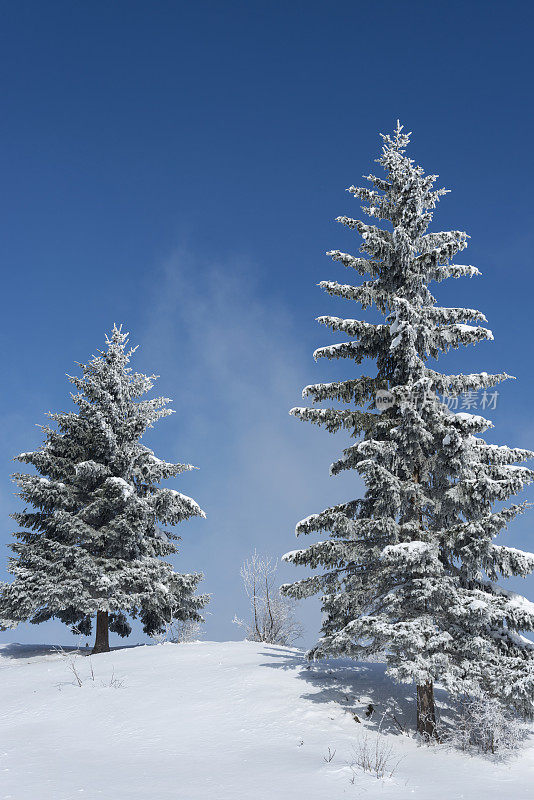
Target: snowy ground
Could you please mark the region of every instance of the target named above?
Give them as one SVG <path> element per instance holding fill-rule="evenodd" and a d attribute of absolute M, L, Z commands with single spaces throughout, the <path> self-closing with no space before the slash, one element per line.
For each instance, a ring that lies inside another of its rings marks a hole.
<path fill-rule="evenodd" d="M 0 647 L 0 799 L 9 800 L 284 800 L 336 800 L 340 798 L 447 800 L 531 800 L 534 796 L 534 741 L 528 742 L 516 755 L 501 763 L 452 751 L 442 746 L 423 748 L 386 718 L 380 723 L 385 736 L 376 733 L 386 704 L 393 696 L 401 708 L 396 715 L 402 726 L 413 721 L 412 689 L 391 684 L 378 664 L 350 666 L 349 662 L 335 661 L 308 668 L 298 650 L 240 642 L 130 647 L 94 657 L 62 657 L 49 648 L 13 644 Z M 378 737 L 392 748 L 390 767 L 395 774 L 384 781 L 349 766 L 365 736 L 373 747 Z M 369 719 L 364 715 L 370 702 L 376 709 Z M 80 687 L 71 668 L 72 662 L 82 682 Z"/>

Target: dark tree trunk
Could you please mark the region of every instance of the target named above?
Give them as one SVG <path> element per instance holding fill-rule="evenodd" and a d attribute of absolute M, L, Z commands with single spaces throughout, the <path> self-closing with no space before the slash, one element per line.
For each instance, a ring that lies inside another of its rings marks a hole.
<path fill-rule="evenodd" d="M 434 693 L 432 680 L 417 686 L 417 731 L 425 740 L 434 739 L 438 739 L 436 724 L 436 719 Z"/>
<path fill-rule="evenodd" d="M 432 681 L 427 681 L 425 684 L 417 685 L 417 731 L 425 740 L 435 739 L 439 739 L 436 728 L 436 719 L 434 693 Z M 420 484 L 420 473 L 418 468 L 414 470 L 413 479 L 416 484 Z M 423 516 L 421 510 L 418 510 L 418 525 L 422 530 L 423 524 Z"/>
<path fill-rule="evenodd" d="M 98 611 L 96 619 L 96 633 L 95 642 L 92 653 L 96 654 L 110 651 L 109 640 L 109 620 L 107 611 Z"/>

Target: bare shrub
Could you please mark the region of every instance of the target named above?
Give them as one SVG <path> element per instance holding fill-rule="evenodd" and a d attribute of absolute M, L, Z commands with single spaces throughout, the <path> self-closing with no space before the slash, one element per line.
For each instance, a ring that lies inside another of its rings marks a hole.
<path fill-rule="evenodd" d="M 282 645 L 290 645 L 302 636 L 303 630 L 295 615 L 297 603 L 294 599 L 282 596 L 279 589 L 275 585 L 278 562 L 268 558 L 259 556 L 255 550 L 250 559 L 246 560 L 241 569 L 241 575 L 246 593 L 249 599 L 251 615 L 246 621 L 234 616 L 233 622 L 243 628 L 247 640 Z"/>
<path fill-rule="evenodd" d="M 77 661 L 80 654 L 80 650 L 66 650 L 61 646 L 59 645 L 52 648 L 54 653 L 61 657 L 68 669 L 73 675 L 75 683 L 80 687 L 83 685 L 83 681 L 80 675 L 78 668 Z"/>
<path fill-rule="evenodd" d="M 331 763 L 333 760 L 336 754 L 336 749 L 332 750 L 329 746 L 328 749 L 327 754 L 323 756 L 323 760 L 327 763 Z"/>
<path fill-rule="evenodd" d="M 395 772 L 399 764 L 402 759 L 395 760 L 393 747 L 383 733 L 377 732 L 373 737 L 366 733 L 358 740 L 358 744 L 353 749 L 353 760 L 349 765 L 353 772 L 353 784 L 356 776 L 356 770 L 359 769 L 372 775 L 378 779 L 391 778 Z"/>
<path fill-rule="evenodd" d="M 527 726 L 514 714 L 494 699 L 484 696 L 477 697 L 466 697 L 460 702 L 458 722 L 449 742 L 463 750 L 472 750 L 493 755 L 516 749 L 527 734 Z"/>
<path fill-rule="evenodd" d="M 72 674 L 74 678 L 73 683 L 80 688 L 85 684 L 96 684 L 96 678 L 92 659 L 89 655 L 89 675 L 82 677 L 82 673 L 80 669 L 80 658 L 82 664 L 85 658 L 79 650 L 66 650 L 60 646 L 53 648 L 54 652 L 62 658 L 67 668 Z M 114 669 L 112 669 L 112 674 L 109 680 L 100 680 L 101 687 L 121 688 L 124 684 L 124 678 L 119 678 L 115 676 Z M 62 688 L 60 683 L 57 688 Z"/>
<path fill-rule="evenodd" d="M 202 622 L 191 620 L 182 620 L 171 618 L 171 621 L 165 624 L 165 629 L 161 632 L 155 634 L 151 637 L 158 643 L 185 643 L 198 641 L 203 634 L 202 627 Z"/>
<path fill-rule="evenodd" d="M 76 654 L 66 654 L 66 660 L 68 664 L 69 668 L 73 675 L 78 686 L 81 687 L 83 682 L 78 671 L 76 661 Z"/>
<path fill-rule="evenodd" d="M 113 669 L 111 677 L 108 681 L 101 681 L 101 686 L 105 687 L 114 688 L 119 688 L 123 687 L 124 683 L 124 678 L 119 678 L 115 676 L 114 670 Z M 92 678 L 94 681 L 94 674 L 92 670 Z"/>

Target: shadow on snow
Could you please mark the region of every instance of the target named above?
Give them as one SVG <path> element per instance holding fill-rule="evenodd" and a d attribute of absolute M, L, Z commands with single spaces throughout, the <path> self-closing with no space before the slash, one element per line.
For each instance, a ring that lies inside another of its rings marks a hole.
<path fill-rule="evenodd" d="M 298 677 L 309 688 L 301 696 L 314 703 L 331 704 L 351 715 L 356 724 L 361 723 L 386 733 L 414 733 L 416 719 L 416 706 L 415 685 L 397 683 L 385 674 L 387 667 L 386 663 L 358 662 L 347 659 L 329 659 L 313 662 L 307 661 L 304 653 L 280 647 L 266 647 L 262 654 L 271 660 L 261 665 L 270 668 L 296 671 Z M 435 693 L 438 716 L 438 723 L 443 730 L 454 724 L 455 708 L 446 691 L 436 686 Z"/>

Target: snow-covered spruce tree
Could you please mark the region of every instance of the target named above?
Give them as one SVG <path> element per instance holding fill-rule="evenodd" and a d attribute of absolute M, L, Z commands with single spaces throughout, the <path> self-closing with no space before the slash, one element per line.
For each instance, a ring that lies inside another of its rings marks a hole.
<path fill-rule="evenodd" d="M 134 349 L 127 349 L 128 336 L 115 326 L 106 348 L 86 364 L 81 364 L 82 377 L 67 376 L 77 391 L 71 395 L 79 411 L 49 415 L 57 428 L 45 427 L 45 442 L 38 451 L 20 454 L 16 460 L 33 465 L 39 474 L 15 474 L 22 500 L 34 507 L 12 515 L 23 530 L 17 532 L 10 567 L 15 581 L 2 587 L 0 618 L 4 626 L 13 627 L 23 620 L 38 623 L 55 617 L 87 636 L 91 632 L 92 618 L 96 613 L 96 640 L 93 652 L 109 651 L 108 629 L 126 637 L 131 631 L 126 614 L 140 618 L 147 635 L 162 630 L 171 619 L 197 620 L 209 597 L 194 595 L 202 574 L 176 574 L 170 564 L 160 558 L 177 552 L 176 535 L 161 528 L 204 513 L 194 500 L 172 489 L 157 487 L 160 482 L 193 467 L 160 460 L 139 440 L 156 421 L 172 413 L 165 398 L 141 399 L 153 386 L 155 377 L 134 373 L 128 365 Z"/>
<path fill-rule="evenodd" d="M 497 576 L 526 575 L 534 570 L 534 555 L 493 543 L 494 538 L 526 505 L 502 504 L 532 480 L 534 472 L 516 464 L 533 456 L 529 451 L 488 444 L 478 435 L 493 426 L 486 418 L 468 413 L 453 413 L 438 397 L 494 387 L 508 375 L 443 375 L 433 369 L 430 362 L 451 348 L 492 339 L 491 332 L 478 324 L 486 319 L 478 310 L 437 307 L 427 285 L 447 278 L 479 275 L 477 268 L 452 264 L 453 257 L 466 247 L 467 234 L 457 231 L 427 233 L 433 210 L 445 190 L 433 190 L 436 175 L 427 175 L 404 154 L 410 139 L 399 124 L 393 136 L 383 136 L 382 166 L 386 177 L 367 176 L 373 188 L 349 188 L 349 192 L 362 201 L 365 214 L 387 222 L 383 228 L 341 216 L 338 221 L 361 235 L 363 258 L 332 250 L 332 259 L 370 278 L 357 287 L 328 281 L 319 284 L 331 295 L 357 301 L 365 308 L 373 304 L 385 316 L 383 325 L 324 316 L 317 321 L 349 336 L 350 341 L 317 349 L 314 358 L 349 359 L 359 365 L 365 360 L 376 361 L 376 375 L 305 387 L 302 395 L 316 402 L 337 401 L 353 408 L 294 408 L 291 414 L 335 432 L 345 428 L 356 440 L 331 467 L 332 475 L 354 468 L 364 480 L 365 496 L 327 509 L 297 523 L 296 535 L 327 531 L 331 538 L 285 555 L 286 561 L 321 569 L 323 573 L 283 587 L 285 593 L 298 599 L 321 592 L 324 612 L 323 636 L 309 654 L 316 658 L 331 655 L 365 656 L 385 651 L 391 677 L 417 684 L 418 731 L 425 736 L 436 736 L 433 682 L 437 679 L 455 694 L 484 692 L 529 715 L 534 711 L 534 649 L 518 632 L 534 630 L 534 604 L 496 585 Z M 379 414 L 374 397 L 379 389 L 389 390 L 394 403 Z"/>

